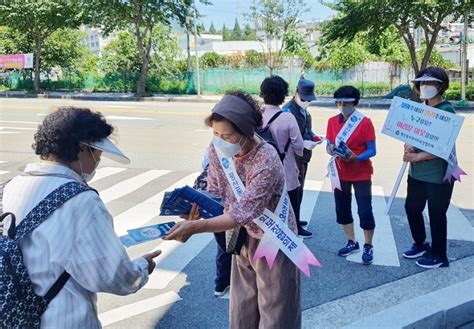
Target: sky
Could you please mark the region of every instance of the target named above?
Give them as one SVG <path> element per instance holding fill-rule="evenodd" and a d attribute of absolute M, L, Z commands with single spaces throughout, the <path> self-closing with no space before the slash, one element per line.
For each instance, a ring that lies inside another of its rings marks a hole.
<path fill-rule="evenodd" d="M 209 0 L 214 4 L 210 5 L 204 5 L 198 1 L 196 1 L 197 8 L 199 13 L 204 16 L 200 20 L 205 26 L 207 31 L 212 21 L 217 30 L 221 30 L 224 22 L 228 28 L 233 28 L 235 19 L 237 17 L 242 28 L 247 22 L 243 15 L 249 12 L 249 10 L 252 0 Z M 302 17 L 303 21 L 320 20 L 325 20 L 335 13 L 334 11 L 327 7 L 320 4 L 318 0 L 306 0 L 309 10 Z"/>

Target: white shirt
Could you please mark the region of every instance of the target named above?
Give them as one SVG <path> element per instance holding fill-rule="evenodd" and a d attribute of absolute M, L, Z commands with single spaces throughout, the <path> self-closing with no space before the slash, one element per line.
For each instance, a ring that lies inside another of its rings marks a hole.
<path fill-rule="evenodd" d="M 71 276 L 67 283 L 49 305 L 41 319 L 41 328 L 101 328 L 96 305 L 96 292 L 103 292 L 122 295 L 134 293 L 148 281 L 148 262 L 143 258 L 131 261 L 113 228 L 113 219 L 98 195 L 93 191 L 86 191 L 75 196 L 58 209 L 28 237 L 22 240 L 20 244 L 25 264 L 37 294 L 43 297 L 65 269 Z M 27 165 L 24 172 L 29 174 L 51 173 L 69 177 L 37 176 L 18 175 L 5 186 L 3 198 L 3 211 L 15 213 L 17 224 L 46 196 L 61 185 L 74 180 L 81 182 L 80 176 L 68 167 L 53 162 L 41 162 Z M 10 223 L 8 218 L 5 222 L 5 235 Z"/>

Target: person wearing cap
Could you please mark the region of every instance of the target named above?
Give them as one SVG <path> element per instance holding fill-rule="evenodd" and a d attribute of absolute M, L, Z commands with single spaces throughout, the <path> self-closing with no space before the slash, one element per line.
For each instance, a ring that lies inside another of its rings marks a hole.
<path fill-rule="evenodd" d="M 113 218 L 96 192 L 89 190 L 74 196 L 54 212 L 28 236 L 21 241 L 20 246 L 26 267 L 37 294 L 43 296 L 63 272 L 67 272 L 70 276 L 65 285 L 51 302 L 41 318 L 41 328 L 101 328 L 96 303 L 96 293 L 101 292 L 123 295 L 134 293 L 145 285 L 155 266 L 153 258 L 158 256 L 160 251 L 149 254 L 132 261 L 113 229 Z M 36 154 L 40 156 L 41 161 L 28 164 L 21 175 L 14 177 L 5 187 L 2 203 L 4 212 L 12 212 L 20 222 L 29 212 L 51 192 L 65 183 L 74 182 L 85 184 L 91 179 L 103 155 L 125 164 L 131 161 L 107 138 L 113 133 L 113 127 L 107 123 L 102 115 L 83 108 L 65 107 L 47 115 L 35 134 L 33 147 Z M 7 220 L 5 225 L 4 235 L 11 223 Z"/>
<path fill-rule="evenodd" d="M 405 203 L 405 208 L 411 232 L 414 242 L 411 248 L 403 253 L 404 258 L 417 259 L 416 264 L 421 267 L 428 268 L 449 267 L 449 262 L 447 256 L 447 213 L 453 190 L 454 182 L 443 179 L 447 170 L 448 164 L 445 160 L 406 144 L 404 152 L 403 160 L 410 163 L 407 185 L 407 195 Z M 447 112 L 455 113 L 454 107 L 447 101 L 443 99 L 444 92 L 449 88 L 449 79 L 447 73 L 440 67 L 429 67 L 420 71 L 413 80 L 415 93 L 428 105 Z M 423 212 L 427 203 L 431 232 L 432 246 L 427 242 L 423 214 Z"/>
<path fill-rule="evenodd" d="M 347 123 L 353 122 L 357 115 L 360 119 L 360 123 L 350 132 L 350 136 L 345 143 L 350 151 L 350 155 L 346 158 L 338 157 L 334 159 L 341 186 L 335 188 L 333 184 L 336 210 L 337 223 L 342 225 L 347 241 L 347 245 L 338 251 L 338 255 L 344 257 L 360 251 L 359 243 L 355 239 L 353 219 L 351 208 L 352 194 L 352 186 L 354 189 L 361 229 L 363 229 L 365 241 L 363 248 L 362 260 L 364 264 L 372 264 L 374 250 L 372 242 L 375 226 L 375 222 L 372 207 L 372 184 L 371 180 L 373 169 L 370 158 L 376 155 L 375 136 L 374 126 L 369 118 L 356 110 L 360 97 L 360 93 L 358 89 L 352 86 L 342 86 L 333 94 L 340 113 L 330 118 L 327 125 L 327 151 L 331 157 L 335 155 L 334 151 L 337 146 L 341 131 L 345 129 Z"/>
<path fill-rule="evenodd" d="M 280 152 L 286 154 L 283 160 L 283 164 L 285 171 L 285 176 L 289 197 L 296 217 L 298 228 L 298 236 L 305 238 L 309 238 L 313 235 L 304 229 L 300 221 L 300 208 L 301 200 L 299 199 L 300 193 L 299 171 L 297 166 L 296 157 L 303 156 L 303 140 L 296 119 L 291 113 L 283 112 L 270 124 L 269 128 Z M 280 107 L 288 93 L 288 83 L 279 76 L 274 75 L 265 79 L 261 84 L 260 89 L 260 95 L 264 100 L 264 105 L 262 109 L 263 121 L 262 127 L 266 127 L 275 115 L 283 111 Z"/>
<path fill-rule="evenodd" d="M 193 234 L 205 232 L 220 232 L 240 227 L 244 228 L 246 235 L 239 255 L 232 255 L 229 328 L 301 328 L 300 283 L 299 271 L 289 258 L 280 251 L 277 255 L 273 266 L 270 270 L 264 258 L 254 259 L 255 252 L 264 232 L 252 221 L 263 213 L 264 209 L 275 211 L 284 190 L 285 178 L 283 166 L 275 148 L 260 138 L 255 132 L 262 122 L 262 117 L 258 103 L 249 95 L 240 91 L 228 93 L 217 103 L 209 117 L 204 122 L 212 128 L 214 136 L 209 151 L 208 192 L 221 198 L 226 209 L 223 215 L 204 220 L 189 220 L 178 222 L 170 231 L 169 235 L 164 238 L 186 242 Z M 236 172 L 246 187 L 238 201 L 234 189 L 229 182 L 223 168 L 227 162 L 218 158 L 217 152 L 231 158 L 234 163 Z M 289 207 L 288 227 L 296 234 L 297 229 L 294 211 Z"/>
<path fill-rule="evenodd" d="M 314 134 L 312 130 L 312 122 L 311 115 L 307 109 L 311 102 L 312 101 L 316 100 L 314 92 L 315 86 L 312 81 L 302 78 L 298 83 L 295 95 L 288 103 L 283 106 L 283 111 L 292 113 L 296 120 L 303 140 L 314 141 L 319 140 L 319 137 Z M 307 172 L 308 164 L 310 162 L 312 155 L 312 150 L 305 148 L 304 147 L 302 156 L 295 155 L 296 162 L 299 172 L 298 178 L 300 185 L 297 199 L 300 208 L 303 197 L 304 189 L 304 184 Z M 302 227 L 306 226 L 308 222 L 297 217 L 300 229 L 300 235 L 310 236 L 313 234 Z"/>

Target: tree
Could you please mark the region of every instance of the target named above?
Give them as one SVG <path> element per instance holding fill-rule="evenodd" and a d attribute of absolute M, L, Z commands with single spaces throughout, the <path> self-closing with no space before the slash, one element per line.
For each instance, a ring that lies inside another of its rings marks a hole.
<path fill-rule="evenodd" d="M 222 35 L 223 41 L 229 41 L 231 39 L 230 34 L 225 24 L 224 23 L 222 30 Z"/>
<path fill-rule="evenodd" d="M 213 22 L 212 21 L 209 29 L 209 33 L 214 35 L 218 33 L 217 32 L 214 26 Z"/>
<path fill-rule="evenodd" d="M 141 64 L 140 75 L 137 84 L 137 88 L 136 92 L 137 96 L 144 96 L 146 88 L 146 81 L 150 65 L 150 61 L 152 46 L 152 39 L 154 28 L 160 24 L 170 26 L 173 19 L 183 26 L 186 24 L 186 17 L 191 17 L 192 7 L 192 0 L 173 0 L 167 1 L 145 0 L 139 0 L 117 1 L 112 5 L 105 5 L 101 2 L 93 0 L 88 1 L 83 1 L 83 6 L 86 7 L 91 14 L 95 25 L 102 28 L 105 34 L 120 29 L 125 29 L 131 26 L 136 38 L 138 53 L 138 59 Z M 200 2 L 208 3 L 204 0 Z"/>
<path fill-rule="evenodd" d="M 10 1 L 2 1 L 0 5 L 0 20 L 3 24 L 20 33 L 28 40 L 33 40 L 34 44 L 33 50 L 34 56 L 34 90 L 37 94 L 40 90 L 41 57 L 45 42 L 54 32 L 64 28 L 76 28 L 86 21 L 86 17 L 79 1 L 72 0 L 68 1 L 62 1 L 44 0 L 40 1 L 34 0 L 14 0 Z"/>
<path fill-rule="evenodd" d="M 268 46 L 265 50 L 267 61 L 267 65 L 269 69 L 269 74 L 272 75 L 276 63 L 280 57 L 285 47 L 285 37 L 289 31 L 296 29 L 300 15 L 307 10 L 307 6 L 304 0 L 255 0 L 250 8 L 250 14 L 246 17 L 255 23 L 258 29 L 263 32 L 263 37 L 258 38 Z M 273 45 L 277 42 L 281 43 L 279 48 L 273 50 Z"/>
<path fill-rule="evenodd" d="M 285 37 L 284 43 L 285 45 L 285 52 L 290 55 L 292 59 L 296 57 L 300 60 L 301 65 L 300 69 L 308 68 L 312 66 L 314 62 L 314 58 L 311 54 L 309 46 L 304 42 L 304 36 L 300 32 L 296 30 L 291 30 Z"/>
<path fill-rule="evenodd" d="M 216 68 L 220 66 L 222 62 L 222 56 L 214 52 L 207 52 L 201 56 L 200 59 L 200 64 L 201 64 L 203 68 Z"/>
<path fill-rule="evenodd" d="M 243 40 L 252 41 L 257 40 L 256 32 L 255 30 L 251 28 L 249 24 L 246 24 L 244 29 L 242 35 Z"/>
<path fill-rule="evenodd" d="M 238 21 L 236 17 L 235 21 L 231 36 L 232 40 L 239 41 L 237 40 L 242 40 L 242 32 Z"/>
<path fill-rule="evenodd" d="M 358 38 L 356 38 L 350 42 L 334 41 L 331 45 L 321 49 L 321 53 L 318 61 L 315 65 L 317 69 L 334 69 L 338 70 L 351 68 L 376 57 L 368 52 Z"/>
<path fill-rule="evenodd" d="M 472 8 L 472 1 L 466 0 L 429 0 L 425 1 L 413 0 L 373 0 L 369 1 L 349 0 L 339 0 L 334 3 L 320 0 L 324 4 L 339 12 L 337 16 L 323 25 L 322 35 L 325 43 L 330 43 L 338 40 L 344 43 L 351 41 L 359 32 L 367 32 L 371 36 L 375 38 L 391 27 L 395 28 L 403 39 L 409 51 L 411 64 L 416 74 L 427 66 L 439 32 L 445 19 L 457 20 L 464 12 L 466 7 Z M 424 53 L 418 56 L 416 51 L 415 30 L 421 28 L 426 46 Z"/>
<path fill-rule="evenodd" d="M 205 31 L 205 27 L 203 23 L 199 24 L 198 24 L 197 28 L 197 32 L 200 34 L 207 32 Z"/>

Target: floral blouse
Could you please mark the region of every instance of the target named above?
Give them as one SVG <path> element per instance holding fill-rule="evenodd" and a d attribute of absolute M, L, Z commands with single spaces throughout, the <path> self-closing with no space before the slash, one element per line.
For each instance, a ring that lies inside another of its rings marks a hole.
<path fill-rule="evenodd" d="M 246 187 L 244 194 L 240 201 L 236 199 L 219 161 L 214 146 L 210 145 L 209 154 L 208 192 L 222 198 L 224 205 L 233 221 L 238 224 L 245 227 L 249 235 L 259 240 L 263 235 L 263 231 L 255 224 L 252 221 L 263 213 L 265 208 L 274 211 L 279 201 L 285 180 L 284 170 L 282 164 L 276 151 L 271 145 L 262 142 L 244 156 L 233 156 L 236 170 L 243 183 Z M 296 233 L 296 221 L 294 213 L 291 208 L 288 222 L 290 229 Z"/>

